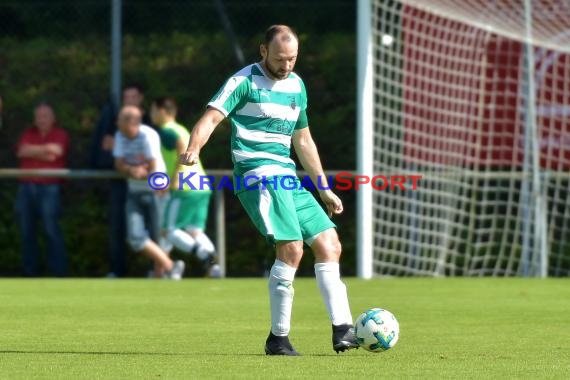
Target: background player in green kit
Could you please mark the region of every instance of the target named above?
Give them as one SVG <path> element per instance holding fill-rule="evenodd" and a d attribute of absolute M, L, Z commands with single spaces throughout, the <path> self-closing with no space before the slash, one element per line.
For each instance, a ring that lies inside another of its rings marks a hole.
<path fill-rule="evenodd" d="M 236 193 L 246 211 L 257 228 L 269 241 L 275 244 L 276 259 L 270 271 L 269 288 L 271 315 L 271 330 L 265 344 L 265 352 L 269 355 L 298 355 L 288 339 L 293 298 L 293 279 L 303 254 L 303 243 L 308 244 L 314 253 L 316 279 L 333 326 L 333 349 L 338 352 L 357 347 L 346 288 L 340 278 L 339 267 L 341 247 L 334 225 L 310 192 L 297 186 L 292 191 L 290 184 L 283 186 L 283 179 L 297 181 L 295 163 L 290 157 L 291 142 L 301 163 L 315 184 L 320 183 L 319 195 L 330 215 L 343 212 L 342 202 L 328 187 L 317 150 L 308 127 L 306 90 L 301 78 L 293 72 L 298 52 L 298 36 L 286 25 L 273 25 L 266 31 L 265 40 L 260 46 L 262 61 L 245 67 L 229 78 L 210 102 L 207 110 L 195 126 L 187 150 L 180 158 L 182 164 L 193 165 L 198 162 L 200 151 L 217 125 L 226 117 L 230 119 L 232 127 L 231 149 L 234 166 L 234 181 L 246 181 Z M 255 178 L 268 178 L 255 186 Z"/>
<path fill-rule="evenodd" d="M 179 189 L 179 172 L 186 176 L 192 172 L 197 173 L 191 178 L 198 178 L 206 174 L 200 161 L 192 166 L 179 165 L 178 158 L 185 150 L 188 144 L 190 137 L 188 130 L 176 121 L 177 106 L 174 99 L 167 97 L 162 97 L 153 101 L 151 109 L 151 117 L 154 124 L 158 126 L 161 143 L 161 150 L 166 166 L 166 173 L 170 179 L 169 191 L 163 216 L 163 225 L 167 241 L 183 252 L 188 254 L 195 252 L 197 256 L 204 264 L 205 269 L 210 277 L 220 277 L 220 268 L 216 261 L 214 245 L 205 232 L 209 204 L 212 193 L 211 189 L 201 189 L 198 183 L 194 184 L 194 190 L 185 184 L 182 189 Z"/>

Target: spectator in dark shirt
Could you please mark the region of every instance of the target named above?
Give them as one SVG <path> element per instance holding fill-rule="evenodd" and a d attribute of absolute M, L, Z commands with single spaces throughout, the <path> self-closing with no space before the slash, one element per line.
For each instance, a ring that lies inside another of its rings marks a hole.
<path fill-rule="evenodd" d="M 126 264 L 126 247 L 125 243 L 126 231 L 126 221 L 124 212 L 126 201 L 127 186 L 124 179 L 115 179 L 111 181 L 109 218 L 110 238 L 109 254 L 110 258 L 110 271 L 107 277 L 124 277 L 127 271 Z M 92 138 L 90 158 L 90 166 L 95 169 L 114 170 L 114 159 L 112 153 L 115 134 L 117 130 L 117 109 L 110 100 L 103 107 Z M 144 93 L 141 86 L 137 84 L 128 84 L 123 88 L 122 101 L 122 106 L 134 106 L 142 110 L 142 124 L 150 125 L 150 117 L 143 110 Z"/>

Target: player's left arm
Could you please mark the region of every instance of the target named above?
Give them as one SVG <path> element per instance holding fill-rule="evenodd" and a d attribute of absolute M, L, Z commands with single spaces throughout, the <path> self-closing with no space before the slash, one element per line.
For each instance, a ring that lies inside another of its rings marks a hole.
<path fill-rule="evenodd" d="M 343 209 L 342 203 L 339 197 L 330 190 L 328 182 L 323 170 L 322 166 L 316 145 L 311 135 L 309 127 L 300 129 L 296 129 L 292 137 L 293 146 L 301 164 L 308 173 L 314 184 L 318 184 L 318 192 L 321 199 L 327 207 L 329 218 L 333 214 L 338 214 L 342 213 Z"/>

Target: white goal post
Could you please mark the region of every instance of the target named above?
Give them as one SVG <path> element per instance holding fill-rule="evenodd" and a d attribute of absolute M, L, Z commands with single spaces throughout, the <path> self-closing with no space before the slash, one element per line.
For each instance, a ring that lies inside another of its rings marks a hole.
<path fill-rule="evenodd" d="M 558 0 L 358 0 L 357 106 L 358 172 L 363 175 L 422 175 L 417 191 L 407 190 L 378 191 L 364 186 L 359 189 L 357 219 L 358 275 L 362 277 L 406 275 L 441 276 L 570 276 L 570 2 Z"/>

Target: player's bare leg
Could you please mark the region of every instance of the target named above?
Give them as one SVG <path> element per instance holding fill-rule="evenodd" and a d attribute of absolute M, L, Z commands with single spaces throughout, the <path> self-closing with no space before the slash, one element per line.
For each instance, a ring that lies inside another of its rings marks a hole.
<path fill-rule="evenodd" d="M 358 347 L 354 333 L 346 286 L 340 278 L 339 264 L 342 248 L 335 229 L 331 228 L 324 231 L 318 235 L 311 245 L 315 258 L 315 274 L 320 292 L 327 309 L 332 324 L 333 334 L 332 338 L 333 348 L 336 352 L 343 351 Z"/>
<path fill-rule="evenodd" d="M 265 345 L 265 352 L 269 355 L 282 355 L 295 356 L 299 355 L 292 346 L 289 341 L 288 336 L 290 329 L 291 313 L 294 293 L 293 282 L 297 268 L 301 260 L 303 253 L 303 241 L 282 241 L 276 243 L 276 260 L 271 269 L 269 280 L 269 288 L 271 315 L 271 331 Z"/>

